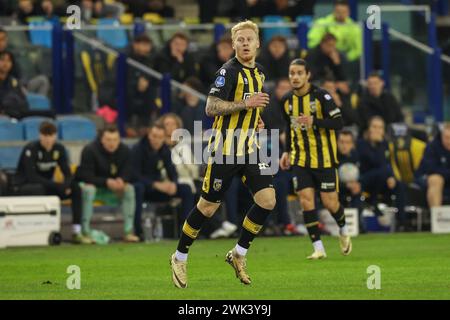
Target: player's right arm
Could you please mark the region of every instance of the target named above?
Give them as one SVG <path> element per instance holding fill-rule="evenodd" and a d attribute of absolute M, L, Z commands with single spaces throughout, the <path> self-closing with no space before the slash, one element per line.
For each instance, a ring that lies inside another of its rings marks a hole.
<path fill-rule="evenodd" d="M 208 96 L 206 108 L 206 114 L 209 116 L 218 116 L 231 114 L 243 110 L 253 108 L 262 107 L 266 107 L 269 103 L 269 95 L 266 93 L 256 93 L 249 98 L 245 100 L 239 101 L 226 101 L 214 96 Z"/>
<path fill-rule="evenodd" d="M 269 96 L 265 93 L 258 93 L 245 100 L 238 101 L 234 101 L 234 92 L 236 89 L 237 83 L 238 71 L 233 66 L 225 65 L 216 72 L 216 77 L 214 83 L 210 86 L 210 90 L 205 111 L 207 115 L 211 117 L 232 114 L 246 109 L 260 107 L 265 107 L 269 102 Z"/>

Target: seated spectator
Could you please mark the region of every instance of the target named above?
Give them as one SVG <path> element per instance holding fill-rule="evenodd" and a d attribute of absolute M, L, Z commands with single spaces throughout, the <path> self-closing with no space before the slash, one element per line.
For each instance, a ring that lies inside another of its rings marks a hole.
<path fill-rule="evenodd" d="M 155 79 L 133 66 L 128 66 L 127 92 L 128 98 L 127 102 L 128 130 L 128 136 L 145 135 L 147 125 L 157 118 L 159 111 L 155 103 L 158 88 Z M 153 42 L 147 35 L 141 34 L 134 38 L 129 53 L 129 57 L 148 67 L 153 67 Z"/>
<path fill-rule="evenodd" d="M 340 91 L 337 87 L 336 82 L 331 79 L 326 78 L 322 83 L 321 87 L 327 91 L 332 97 L 335 103 L 340 109 L 342 114 L 342 118 L 344 122 L 344 126 L 350 126 L 355 125 L 359 128 L 363 127 L 361 119 L 357 108 L 353 108 L 351 104 L 351 96 Z"/>
<path fill-rule="evenodd" d="M 54 24 L 59 24 L 59 18 L 55 13 L 55 8 L 54 4 L 52 0 L 42 0 L 40 6 L 41 4 L 41 9 L 43 17 L 44 15 L 45 20 L 50 22 Z"/>
<path fill-rule="evenodd" d="M 194 136 L 194 127 L 195 121 L 201 122 L 205 117 L 205 102 L 200 100 L 201 99 L 197 96 L 188 92 L 180 91 L 177 102 L 175 101 L 171 110 L 183 119 L 184 127 L 186 129 Z M 188 87 L 199 92 L 203 92 L 203 87 L 201 81 L 194 77 L 190 77 L 183 83 Z"/>
<path fill-rule="evenodd" d="M 28 25 L 28 18 L 43 15 L 43 13 L 42 8 L 37 5 L 31 0 L 19 0 L 18 3 L 18 7 L 16 12 L 16 16 L 19 22 L 24 25 Z"/>
<path fill-rule="evenodd" d="M 283 78 L 279 78 L 276 82 L 275 88 L 273 92 L 270 96 L 270 101 L 268 106 L 264 110 L 261 114 L 261 116 L 267 130 L 276 129 L 280 130 L 280 134 L 285 131 L 286 127 L 286 123 L 282 113 L 284 107 L 281 102 L 284 95 L 288 93 L 291 89 L 290 83 L 288 78 L 284 77 Z"/>
<path fill-rule="evenodd" d="M 136 233 L 142 237 L 142 228 L 141 223 L 142 207 L 143 201 L 162 202 L 166 202 L 174 198 L 181 198 L 181 212 L 180 221 L 184 221 L 186 212 L 194 206 L 194 197 L 190 185 L 179 183 L 176 169 L 172 161 L 170 148 L 165 144 L 166 133 L 162 124 L 156 123 L 149 128 L 148 135 L 144 137 L 132 148 L 133 174 L 136 180 L 135 184 L 136 196 L 135 220 L 134 222 Z"/>
<path fill-rule="evenodd" d="M 332 33 L 337 39 L 336 45 L 337 49 L 345 54 L 348 61 L 354 61 L 358 60 L 362 53 L 362 32 L 360 26 L 350 18 L 350 8 L 347 0 L 335 0 L 333 13 L 327 16 L 318 19 L 314 21 L 313 25 L 308 34 L 308 47 L 313 48 L 320 44 L 321 41 L 326 33 Z"/>
<path fill-rule="evenodd" d="M 427 190 L 427 200 L 430 208 L 441 206 L 443 202 L 443 195 L 445 194 L 450 195 L 450 124 L 446 123 L 434 139 L 427 146 L 422 161 L 416 174 L 418 183 Z"/>
<path fill-rule="evenodd" d="M 201 61 L 200 66 L 200 78 L 203 83 L 213 83 L 215 79 L 215 74 L 222 66 L 226 62 L 233 57 L 234 53 L 231 37 L 225 36 L 220 39 L 205 55 Z"/>
<path fill-rule="evenodd" d="M 162 73 L 170 73 L 172 78 L 180 82 L 184 82 L 188 77 L 195 76 L 196 72 L 195 62 L 193 56 L 187 51 L 189 43 L 188 37 L 184 34 L 180 32 L 176 32 L 171 38 L 164 48 L 156 55 L 154 65 L 157 70 Z"/>
<path fill-rule="evenodd" d="M 175 13 L 174 8 L 166 4 L 166 0 L 128 0 L 124 3 L 128 4 L 129 10 L 135 17 L 142 17 L 146 13 L 153 13 L 158 14 L 162 17 L 169 18 L 175 18 Z"/>
<path fill-rule="evenodd" d="M 368 129 L 364 137 L 357 142 L 357 150 L 360 157 L 360 179 L 362 190 L 370 194 L 369 202 L 374 208 L 375 212 L 378 216 L 382 215 L 377 206 L 377 198 L 380 194 L 388 197 L 395 196 L 395 206 L 398 211 L 398 224 L 399 230 L 404 229 L 406 224 L 404 206 L 405 208 L 405 190 L 404 185 L 395 179 L 394 170 L 399 170 L 391 165 L 388 144 L 385 138 L 385 124 L 382 118 L 377 115 L 370 119 Z"/>
<path fill-rule="evenodd" d="M 340 203 L 344 204 L 345 207 L 357 208 L 359 213 L 360 229 L 363 227 L 362 218 L 363 203 L 361 196 L 362 191 L 359 174 L 359 169 L 360 165 L 359 156 L 355 146 L 355 139 L 353 133 L 348 130 L 343 130 L 338 134 L 337 144 L 338 150 L 337 154 L 339 163 L 338 171 L 339 175 L 339 197 Z M 344 165 L 350 169 L 349 165 L 354 165 L 357 170 L 355 170 L 358 174 L 352 177 L 350 172 L 347 177 L 343 166 Z"/>
<path fill-rule="evenodd" d="M 259 63 L 264 66 L 264 70 L 268 81 L 275 81 L 286 76 L 288 74 L 289 66 L 291 60 L 289 56 L 287 41 L 285 37 L 278 35 L 273 37 L 272 37 L 266 48 L 262 51 L 258 59 Z"/>
<path fill-rule="evenodd" d="M 344 70 L 345 58 L 336 48 L 336 37 L 330 33 L 325 34 L 320 43 L 317 47 L 308 52 L 306 59 L 311 69 L 312 79 L 314 81 L 322 81 L 327 78 L 332 78 L 336 80 L 336 85 L 343 93 L 347 94 L 351 93 L 349 87 Z"/>
<path fill-rule="evenodd" d="M 120 139 L 120 135 L 117 127 L 108 124 L 100 133 L 98 138 L 83 148 L 80 165 L 76 173 L 76 179 L 79 183 L 81 189 L 82 207 L 82 233 L 88 237 L 91 233 L 90 223 L 92 218 L 94 201 L 99 200 L 109 203 L 119 200 L 121 204 L 121 210 L 124 216 L 124 240 L 127 242 L 138 242 L 140 239 L 133 234 L 133 226 L 135 207 L 135 189 L 131 183 L 132 175 L 132 163 L 129 149 Z"/>
<path fill-rule="evenodd" d="M 91 20 L 94 19 L 103 18 L 107 17 L 107 11 L 105 7 L 104 0 L 82 0 L 78 2 L 75 3 L 81 8 L 81 20 L 86 23 L 91 23 Z"/>
<path fill-rule="evenodd" d="M 369 119 L 375 116 L 380 116 L 384 121 L 386 125 L 397 122 L 404 122 L 404 117 L 402 113 L 401 108 L 397 100 L 393 94 L 384 89 L 384 82 L 379 73 L 374 72 L 369 75 L 367 82 L 367 88 L 361 95 L 359 103 L 359 110 L 363 123 L 367 123 Z"/>
<path fill-rule="evenodd" d="M 27 91 L 47 96 L 50 88 L 50 82 L 47 76 L 43 74 L 39 74 L 29 79 L 25 79 L 22 75 L 21 69 L 19 64 L 15 60 L 11 50 L 12 58 L 12 66 L 11 75 L 21 82 L 22 85 L 24 85 Z M 0 53 L 7 51 L 11 51 L 8 45 L 8 34 L 4 29 L 0 28 Z M 38 67 L 36 68 L 35 72 L 39 73 Z"/>
<path fill-rule="evenodd" d="M 13 118 L 20 119 L 29 116 L 42 116 L 54 118 L 55 115 L 53 111 L 41 110 L 29 110 L 29 106 L 25 96 L 25 91 L 18 81 L 11 73 L 14 66 L 14 59 L 12 53 L 6 51 L 4 52 L 0 52 L 0 114 L 3 114 Z"/>
<path fill-rule="evenodd" d="M 73 222 L 73 238 L 76 243 L 91 243 L 90 239 L 81 235 L 81 196 L 79 186 L 73 181 L 66 150 L 63 145 L 57 142 L 57 128 L 52 122 L 44 121 L 39 128 L 39 140 L 28 143 L 24 148 L 20 156 L 14 185 L 18 185 L 17 195 L 56 195 L 62 200 L 71 199 Z M 55 182 L 54 177 L 55 170 L 58 166 L 64 176 L 64 181 L 60 182 Z"/>

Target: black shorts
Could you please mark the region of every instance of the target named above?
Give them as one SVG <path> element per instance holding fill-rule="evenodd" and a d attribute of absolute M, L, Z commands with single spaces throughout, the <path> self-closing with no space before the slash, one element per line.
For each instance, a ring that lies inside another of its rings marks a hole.
<path fill-rule="evenodd" d="M 205 174 L 203 182 L 201 195 L 205 200 L 218 203 L 221 202 L 235 175 L 239 175 L 242 179 L 243 183 L 249 188 L 253 195 L 265 188 L 273 188 L 273 175 L 269 174 L 261 174 L 268 169 L 267 165 L 263 163 L 253 164 L 222 164 L 212 163 L 207 166 L 205 170 Z"/>
<path fill-rule="evenodd" d="M 292 166 L 293 180 L 293 187 L 296 192 L 306 188 L 312 188 L 319 191 L 324 192 L 330 192 L 339 191 L 339 184 L 337 172 L 336 168 L 328 168 L 318 169 L 306 168 L 298 166 Z"/>

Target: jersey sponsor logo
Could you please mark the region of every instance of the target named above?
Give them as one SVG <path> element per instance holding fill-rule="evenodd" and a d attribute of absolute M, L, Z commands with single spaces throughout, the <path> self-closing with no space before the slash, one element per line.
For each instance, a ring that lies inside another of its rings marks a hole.
<path fill-rule="evenodd" d="M 219 72 L 219 73 L 221 76 L 225 76 L 226 74 L 226 69 L 221 69 Z"/>
<path fill-rule="evenodd" d="M 56 162 L 37 162 L 36 164 L 39 170 L 39 171 L 43 172 L 52 170 L 52 169 L 56 168 L 57 164 Z"/>
<path fill-rule="evenodd" d="M 223 87 L 225 84 L 225 77 L 221 76 L 218 76 L 215 81 L 215 86 L 218 87 Z"/>
<path fill-rule="evenodd" d="M 264 163 L 258 163 L 259 168 L 260 170 L 264 170 L 269 169 L 269 168 L 268 164 Z"/>
<path fill-rule="evenodd" d="M 340 113 L 340 110 L 337 108 L 335 109 L 331 111 L 330 111 L 329 115 L 333 117 L 334 116 Z"/>
<path fill-rule="evenodd" d="M 222 185 L 222 179 L 214 179 L 213 185 L 213 189 L 217 192 L 221 189 Z"/>
<path fill-rule="evenodd" d="M 331 183 L 321 183 L 321 189 L 323 190 L 334 189 L 335 187 L 335 183 L 333 182 Z"/>
<path fill-rule="evenodd" d="M 324 96 L 326 100 L 331 100 L 332 98 L 329 94 L 325 94 Z"/>

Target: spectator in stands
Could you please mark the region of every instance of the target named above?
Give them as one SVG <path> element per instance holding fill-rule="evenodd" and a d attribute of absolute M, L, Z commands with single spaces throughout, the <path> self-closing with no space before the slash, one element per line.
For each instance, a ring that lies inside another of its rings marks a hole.
<path fill-rule="evenodd" d="M 346 94 L 339 90 L 335 81 L 331 78 L 325 78 L 322 83 L 321 87 L 327 91 L 332 97 L 334 102 L 341 110 L 342 116 L 344 122 L 344 126 L 350 126 L 355 125 L 359 128 L 363 127 L 357 107 L 353 108 L 351 101 L 351 96 L 348 94 Z"/>
<path fill-rule="evenodd" d="M 395 195 L 395 206 L 398 211 L 398 224 L 399 230 L 404 229 L 406 225 L 404 206 L 405 208 L 405 190 L 404 185 L 395 179 L 394 171 L 399 169 L 391 166 L 388 144 L 385 138 L 385 124 L 383 119 L 379 116 L 375 116 L 369 120 L 368 129 L 364 137 L 357 142 L 357 150 L 360 157 L 360 179 L 362 190 L 369 193 L 369 203 L 373 205 L 375 212 L 378 216 L 383 215 L 377 206 L 378 196 L 382 195 L 390 197 Z"/>
<path fill-rule="evenodd" d="M 184 215 L 194 204 L 194 197 L 190 185 L 179 183 L 177 171 L 172 161 L 170 148 L 165 144 L 166 134 L 163 124 L 155 123 L 149 128 L 147 136 L 141 138 L 139 142 L 133 146 L 132 153 L 133 169 L 135 180 L 136 200 L 135 223 L 135 229 L 138 235 L 142 236 L 141 218 L 143 201 L 162 202 L 166 202 L 174 198 L 181 198 L 181 222 L 186 218 Z"/>
<path fill-rule="evenodd" d="M 228 35 L 221 38 L 217 43 L 212 46 L 211 50 L 208 51 L 202 59 L 200 65 L 200 78 L 203 83 L 213 83 L 215 79 L 215 74 L 222 66 L 226 62 L 233 57 L 234 53 L 234 49 L 232 47 L 232 39 Z"/>
<path fill-rule="evenodd" d="M 130 65 L 128 69 L 127 93 L 128 97 L 127 101 L 128 111 L 127 109 L 128 123 L 128 136 L 145 135 L 146 129 L 151 122 L 157 118 L 158 112 L 155 102 L 157 95 L 157 88 L 156 80 L 140 70 Z M 132 42 L 131 49 L 129 53 L 129 57 L 149 68 L 153 67 L 153 42 L 146 34 L 142 34 L 135 37 Z"/>
<path fill-rule="evenodd" d="M 350 89 L 346 77 L 344 69 L 345 57 L 336 49 L 336 37 L 330 33 L 326 33 L 318 46 L 310 51 L 307 55 L 306 60 L 310 66 L 313 79 L 313 81 L 322 81 L 327 78 L 332 78 L 336 80 L 336 85 L 343 93 L 348 94 L 350 93 Z"/>
<path fill-rule="evenodd" d="M 82 0 L 74 4 L 78 5 L 81 9 L 81 18 L 83 22 L 87 23 L 91 23 L 91 20 L 94 19 L 103 18 L 107 17 L 107 11 L 103 0 Z"/>
<path fill-rule="evenodd" d="M 76 243 L 91 243 L 90 239 L 81 235 L 81 197 L 79 185 L 73 181 L 66 150 L 62 144 L 57 141 L 57 127 L 51 122 L 47 121 L 43 121 L 39 128 L 39 140 L 28 143 L 24 148 L 20 156 L 15 180 L 14 184 L 20 186 L 16 193 L 19 195 L 57 195 L 61 200 L 71 199 L 73 222 L 73 238 Z M 64 181 L 56 182 L 54 178 L 57 166 L 60 169 L 64 177 Z"/>
<path fill-rule="evenodd" d="M 275 35 L 277 36 L 272 37 L 267 46 L 261 53 L 258 59 L 260 64 L 264 66 L 264 70 L 268 81 L 276 81 L 281 78 L 285 77 L 288 73 L 289 66 L 291 59 L 289 56 L 288 47 L 286 38 L 280 35 Z"/>
<path fill-rule="evenodd" d="M 359 174 L 359 169 L 360 165 L 359 156 L 355 146 L 355 138 L 353 133 L 348 130 L 343 130 L 338 134 L 337 144 L 338 150 L 337 154 L 339 163 L 338 171 L 339 175 L 339 197 L 340 203 L 345 204 L 345 207 L 357 208 L 359 213 L 360 229 L 363 227 L 362 218 L 363 203 L 362 198 L 362 191 Z M 348 172 L 352 165 L 356 166 L 358 174 L 351 178 L 352 172 Z M 343 169 L 348 168 L 348 171 Z"/>
<path fill-rule="evenodd" d="M 175 12 L 174 8 L 166 4 L 166 0 L 128 0 L 124 2 L 129 5 L 129 10 L 134 16 L 138 17 L 142 17 L 146 13 L 152 13 L 157 14 L 165 18 L 175 18 Z"/>
<path fill-rule="evenodd" d="M 29 106 L 25 96 L 25 91 L 18 81 L 11 73 L 14 67 L 14 59 L 12 53 L 8 51 L 0 52 L 0 114 L 4 114 L 13 118 L 20 119 L 29 116 L 42 116 L 54 118 L 55 115 L 53 111 L 41 110 L 29 110 Z"/>
<path fill-rule="evenodd" d="M 421 164 L 416 174 L 418 183 L 427 190 L 427 200 L 430 208 L 441 206 L 443 202 L 443 195 L 450 195 L 450 123 L 445 123 L 441 131 L 437 135 L 432 142 L 427 145 Z"/>
<path fill-rule="evenodd" d="M 183 83 L 187 78 L 196 74 L 196 65 L 193 56 L 188 51 L 189 40 L 187 36 L 180 32 L 176 32 L 171 38 L 167 44 L 156 56 L 154 65 L 157 70 L 162 73 L 170 73 L 173 79 Z"/>
<path fill-rule="evenodd" d="M 325 17 L 317 19 L 314 23 L 308 34 L 308 47 L 313 48 L 320 44 L 321 41 L 326 33 L 331 33 L 336 37 L 337 41 L 336 43 L 337 49 L 345 54 L 348 61 L 355 61 L 362 55 L 362 34 L 360 26 L 350 18 L 350 8 L 347 0 L 335 0 L 333 13 Z"/>
<path fill-rule="evenodd" d="M 404 117 L 402 113 L 401 108 L 397 100 L 392 93 L 384 89 L 384 82 L 381 76 L 378 72 L 372 72 L 367 79 L 367 88 L 361 95 L 359 103 L 359 110 L 363 123 L 367 124 L 368 120 L 374 116 L 380 116 L 387 125 L 397 122 L 404 122 Z"/>
<path fill-rule="evenodd" d="M 281 77 L 276 81 L 275 88 L 273 92 L 270 96 L 270 102 L 268 106 L 264 110 L 261 115 L 262 119 L 265 124 L 265 128 L 269 130 L 272 129 L 277 129 L 284 133 L 286 128 L 286 124 L 282 112 L 284 106 L 281 103 L 283 96 L 291 90 L 289 79 L 285 77 Z"/>
<path fill-rule="evenodd" d="M 31 0 L 19 0 L 18 3 L 18 7 L 16 12 L 16 16 L 18 20 L 21 24 L 28 25 L 29 22 L 27 18 L 44 15 L 43 14 L 42 8 L 34 4 L 35 3 Z"/>
<path fill-rule="evenodd" d="M 91 233 L 90 221 L 92 220 L 94 200 L 101 200 L 107 203 L 112 203 L 119 200 L 121 204 L 121 210 L 124 216 L 124 230 L 125 234 L 124 239 L 127 242 L 138 242 L 139 238 L 133 234 L 133 223 L 136 204 L 135 199 L 135 189 L 131 183 L 132 175 L 132 163 L 129 149 L 120 139 L 118 128 L 112 125 L 107 125 L 100 133 L 98 138 L 84 147 L 81 156 L 81 161 L 76 173 L 76 179 L 81 187 L 82 205 L 82 230 L 83 234 L 89 236 Z"/>
<path fill-rule="evenodd" d="M 194 136 L 194 127 L 195 121 L 202 121 L 205 117 L 205 101 L 200 100 L 198 96 L 188 92 L 180 91 L 178 99 L 173 105 L 172 111 L 183 119 L 184 127 L 186 129 Z M 188 87 L 201 93 L 203 91 L 203 87 L 201 82 L 198 78 L 194 77 L 190 77 L 183 83 Z"/>
<path fill-rule="evenodd" d="M 59 18 L 55 13 L 55 8 L 54 4 L 52 0 L 42 0 L 41 3 L 41 10 L 43 15 L 47 22 L 48 21 L 49 21 L 54 24 L 59 24 Z"/>
<path fill-rule="evenodd" d="M 27 91 L 43 95 L 47 95 L 49 91 L 50 87 L 50 82 L 47 76 L 43 74 L 39 74 L 35 76 L 30 79 L 23 79 L 20 66 L 15 60 L 13 53 L 11 52 L 12 60 L 12 64 L 11 75 L 18 80 L 25 86 Z M 0 53 L 7 51 L 10 51 L 8 38 L 8 34 L 4 29 L 0 28 Z"/>

